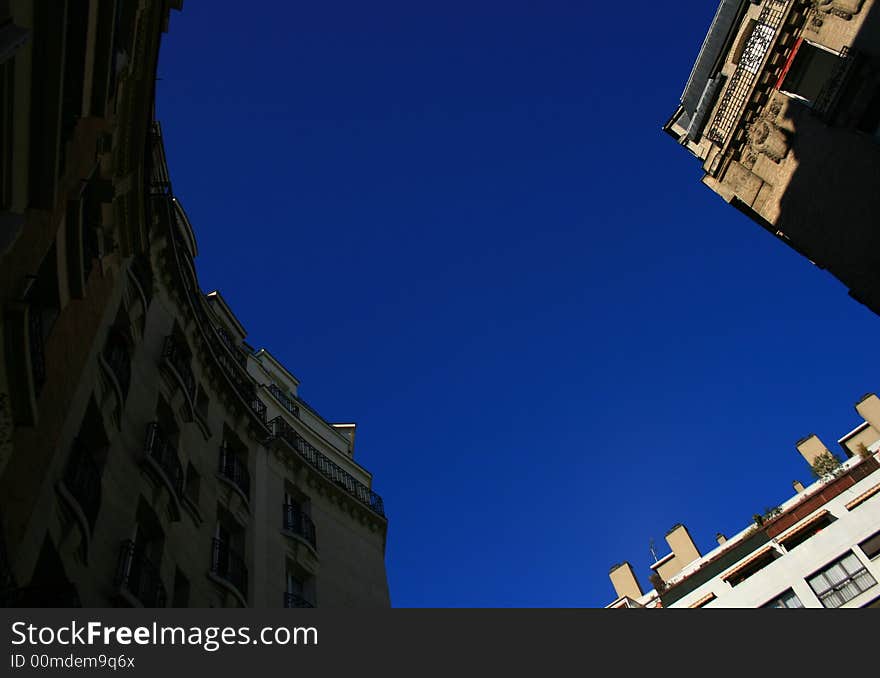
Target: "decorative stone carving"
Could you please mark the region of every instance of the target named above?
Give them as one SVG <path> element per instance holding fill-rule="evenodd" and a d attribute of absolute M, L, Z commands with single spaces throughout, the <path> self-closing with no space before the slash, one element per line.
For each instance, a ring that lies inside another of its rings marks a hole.
<path fill-rule="evenodd" d="M 864 0 L 818 0 L 817 5 L 817 9 L 821 12 L 834 15 L 846 20 L 851 20 L 855 14 L 859 13 L 863 4 Z"/>
<path fill-rule="evenodd" d="M 749 146 L 755 151 L 763 154 L 777 163 L 784 159 L 790 147 L 789 141 L 785 133 L 774 125 L 772 121 L 765 119 L 758 119 L 748 129 Z"/>

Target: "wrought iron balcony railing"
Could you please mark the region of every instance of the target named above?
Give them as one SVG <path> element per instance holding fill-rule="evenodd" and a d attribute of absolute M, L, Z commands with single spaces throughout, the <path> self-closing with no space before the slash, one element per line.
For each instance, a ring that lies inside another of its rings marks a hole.
<path fill-rule="evenodd" d="M 157 567 L 147 558 L 143 551 L 132 540 L 126 540 L 122 545 L 118 560 L 115 584 L 125 590 L 145 607 L 165 607 L 167 599 L 166 590 Z"/>
<path fill-rule="evenodd" d="M 225 329 L 221 327 L 214 327 L 221 341 L 241 367 L 246 369 L 247 365 L 247 357 Z"/>
<path fill-rule="evenodd" d="M 300 417 L 300 408 L 296 403 L 275 384 L 271 384 L 267 387 L 270 392 L 288 412 L 298 418 Z"/>
<path fill-rule="evenodd" d="M 176 449 L 171 443 L 156 421 L 148 425 L 147 430 L 145 453 L 150 458 L 158 465 L 170 483 L 175 495 L 179 499 L 183 494 L 184 472 Z"/>
<path fill-rule="evenodd" d="M 315 525 L 309 515 L 302 511 L 301 507 L 288 504 L 283 505 L 283 525 L 284 529 L 297 535 L 303 538 L 311 545 L 313 549 L 317 549 Z"/>
<path fill-rule="evenodd" d="M 748 39 L 739 62 L 724 92 L 707 135 L 708 139 L 723 145 L 729 138 L 741 116 L 753 87 L 761 72 L 761 68 L 779 27 L 785 18 L 788 0 L 767 0 L 760 14 L 752 34 Z"/>
<path fill-rule="evenodd" d="M 92 453 L 80 440 L 76 438 L 66 465 L 63 480 L 65 487 L 78 504 L 89 525 L 89 529 L 93 531 L 98 513 L 100 509 L 102 496 L 102 487 L 101 482 L 102 470 L 100 465 L 96 462 Z"/>
<path fill-rule="evenodd" d="M 181 341 L 173 335 L 169 335 L 166 339 L 163 351 L 163 356 L 171 365 L 180 377 L 190 400 L 194 401 L 196 393 L 196 383 L 190 362 L 190 356 L 183 346 Z"/>
<path fill-rule="evenodd" d="M 231 482 L 249 499 L 250 487 L 250 475 L 244 462 L 230 450 L 226 448 L 221 448 L 219 460 L 219 473 Z"/>
<path fill-rule="evenodd" d="M 313 604 L 301 596 L 293 593 L 284 593 L 284 608 L 314 608 Z"/>
<path fill-rule="evenodd" d="M 215 538 L 212 543 L 211 573 L 224 580 L 237 589 L 246 601 L 247 597 L 248 570 L 242 557 L 226 541 Z"/>
<path fill-rule="evenodd" d="M 849 46 L 844 46 L 839 53 L 839 59 L 833 73 L 823 86 L 812 107 L 813 113 L 828 123 L 833 117 L 838 101 L 851 74 L 856 60 L 857 53 L 851 51 Z"/>
<path fill-rule="evenodd" d="M 385 517 L 383 500 L 379 495 L 363 484 L 301 437 L 282 417 L 276 417 L 269 423 L 273 436 L 282 438 L 304 459 L 321 474 L 345 490 L 378 515 Z"/>
<path fill-rule="evenodd" d="M 190 300 L 201 325 L 204 333 L 221 368 L 229 379 L 234 389 L 247 404 L 249 408 L 262 424 L 266 425 L 266 406 L 256 394 L 256 388 L 246 369 L 247 362 L 242 349 L 236 347 L 228 335 L 221 339 L 222 328 L 217 328 L 204 307 L 204 300 L 194 279 L 184 274 L 183 281 L 190 296 Z M 173 235 L 178 253 L 187 259 L 188 265 L 192 269 L 191 260 L 181 237 L 175 230 Z"/>
<path fill-rule="evenodd" d="M 128 343 L 126 339 L 118 329 L 111 328 L 103 354 L 105 359 L 122 391 L 123 400 L 127 397 L 130 386 L 131 376 L 131 358 Z"/>

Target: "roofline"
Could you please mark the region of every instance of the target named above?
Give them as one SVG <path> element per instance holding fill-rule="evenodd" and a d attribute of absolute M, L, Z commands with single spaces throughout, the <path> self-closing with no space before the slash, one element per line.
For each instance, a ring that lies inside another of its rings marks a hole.
<path fill-rule="evenodd" d="M 263 356 L 266 356 L 274 367 L 278 368 L 281 372 L 293 382 L 296 387 L 299 387 L 300 383 L 299 379 L 288 370 L 271 352 L 264 348 L 260 348 L 253 356 L 258 359 Z"/>
<path fill-rule="evenodd" d="M 650 569 L 655 570 L 675 557 L 675 553 L 671 552 L 650 566 Z"/>
<path fill-rule="evenodd" d="M 840 444 L 848 440 L 871 426 L 869 422 L 865 421 L 849 432 L 836 441 Z"/>
<path fill-rule="evenodd" d="M 213 297 L 220 303 L 221 307 L 227 316 L 233 323 L 236 330 L 238 330 L 241 335 L 247 336 L 247 332 L 241 323 L 232 311 L 230 306 L 225 300 L 219 290 L 214 290 L 204 295 L 207 297 Z"/>

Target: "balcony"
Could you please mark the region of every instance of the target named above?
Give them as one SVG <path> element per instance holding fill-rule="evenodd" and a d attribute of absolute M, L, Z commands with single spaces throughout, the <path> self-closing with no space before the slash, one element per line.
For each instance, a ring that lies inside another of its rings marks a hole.
<path fill-rule="evenodd" d="M 210 572 L 218 578 L 232 586 L 239 595 L 242 602 L 246 605 L 247 595 L 248 572 L 243 558 L 225 541 L 214 538 L 212 542 L 212 555 Z"/>
<path fill-rule="evenodd" d="M 166 486 L 179 516 L 180 508 L 179 501 L 183 494 L 184 471 L 176 449 L 156 421 L 148 425 L 145 448 L 145 459 Z"/>
<path fill-rule="evenodd" d="M 256 387 L 245 369 L 246 361 L 242 364 L 235 355 L 236 351 L 230 352 L 227 345 L 221 339 L 219 333 L 213 332 L 209 326 L 206 331 L 218 362 L 231 383 L 234 389 L 261 423 L 266 426 L 266 405 L 259 398 L 256 393 Z M 237 351 L 240 357 L 241 352 Z"/>
<path fill-rule="evenodd" d="M 181 340 L 173 335 L 169 335 L 166 339 L 162 355 L 171 367 L 179 380 L 182 387 L 189 399 L 190 403 L 195 402 L 196 390 L 196 383 L 190 362 L 190 357 Z"/>
<path fill-rule="evenodd" d="M 303 539 L 315 550 L 317 550 L 316 541 L 316 533 L 315 526 L 312 520 L 300 507 L 287 504 L 283 506 L 283 529 Z"/>
<path fill-rule="evenodd" d="M 295 403 L 291 397 L 286 394 L 275 384 L 271 384 L 267 387 L 269 391 L 282 406 L 286 410 L 294 416 L 300 418 L 300 407 Z"/>
<path fill-rule="evenodd" d="M 142 550 L 132 540 L 126 540 L 122 545 L 119 556 L 115 581 L 124 598 L 130 598 L 139 606 L 154 608 L 165 607 L 167 599 L 166 590 L 160 576 L 158 568 L 146 557 Z"/>
<path fill-rule="evenodd" d="M 245 499 L 249 501 L 250 481 L 250 476 L 245 463 L 230 450 L 226 448 L 222 448 L 220 452 L 219 463 L 219 471 L 220 475 L 231 483 L 236 488 L 241 492 Z"/>
<path fill-rule="evenodd" d="M 284 608 L 314 608 L 313 604 L 297 594 L 291 593 L 284 593 Z"/>
<path fill-rule="evenodd" d="M 131 360 L 128 342 L 124 335 L 117 329 L 111 328 L 103 354 L 103 358 L 112 374 L 120 390 L 120 394 L 123 402 L 126 398 L 130 387 L 131 377 Z"/>
<path fill-rule="evenodd" d="M 255 385 L 246 371 L 247 360 L 242 349 L 236 347 L 229 336 L 221 328 L 217 328 L 209 316 L 204 306 L 204 299 L 201 292 L 187 284 L 187 288 L 193 308 L 218 364 L 230 382 L 235 391 L 261 423 L 265 426 L 267 421 L 266 406 L 257 396 Z"/>
<path fill-rule="evenodd" d="M 315 448 L 304 439 L 281 417 L 277 417 L 270 422 L 270 427 L 273 436 L 284 440 L 305 460 L 323 476 L 341 488 L 379 516 L 385 517 L 383 501 L 381 497 Z"/>
<path fill-rule="evenodd" d="M 241 348 L 234 341 L 227 331 L 221 327 L 216 327 L 214 328 L 223 344 L 241 367 L 246 369 L 247 365 L 247 358 Z"/>
<path fill-rule="evenodd" d="M 68 494 L 75 502 L 85 521 L 89 534 L 94 530 L 95 522 L 101 506 L 102 488 L 101 480 L 102 470 L 87 447 L 77 439 L 74 443 L 64 472 L 63 483 Z"/>

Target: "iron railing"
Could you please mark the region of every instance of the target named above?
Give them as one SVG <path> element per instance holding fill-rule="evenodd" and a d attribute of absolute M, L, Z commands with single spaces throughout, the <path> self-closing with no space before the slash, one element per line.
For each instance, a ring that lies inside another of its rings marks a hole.
<path fill-rule="evenodd" d="M 214 355 L 220 367 L 229 379 L 234 389 L 262 424 L 267 425 L 267 407 L 257 395 L 255 385 L 246 371 L 246 359 L 241 349 L 230 348 L 231 339 L 224 343 L 215 324 L 209 316 L 203 305 L 204 301 L 200 292 L 187 275 L 182 275 L 183 282 L 190 296 L 190 300 Z M 172 228 L 176 250 L 187 258 L 191 270 L 192 263 L 185 245 L 177 230 Z"/>
<path fill-rule="evenodd" d="M 855 55 L 848 46 L 844 46 L 839 53 L 839 59 L 831 76 L 821 89 L 813 104 L 812 112 L 827 123 L 833 116 L 836 105 L 855 63 Z"/>
<path fill-rule="evenodd" d="M 221 341 L 228 350 L 239 365 L 246 369 L 247 365 L 247 357 L 226 330 L 222 327 L 214 327 Z"/>
<path fill-rule="evenodd" d="M 284 408 L 293 415 L 298 418 L 300 417 L 300 407 L 294 402 L 292 398 L 285 393 L 275 384 L 270 384 L 267 388 L 271 394 L 275 397 Z"/>
<path fill-rule="evenodd" d="M 64 473 L 63 479 L 64 485 L 70 494 L 77 502 L 88 522 L 90 530 L 94 530 L 96 519 L 100 509 L 102 496 L 102 486 L 101 482 L 102 470 L 100 465 L 96 462 L 92 453 L 79 439 L 75 439 Z"/>
<path fill-rule="evenodd" d="M 283 505 L 283 528 L 303 538 L 311 545 L 313 549 L 317 549 L 316 540 L 316 532 L 314 523 L 308 514 L 303 511 L 301 507 L 289 504 Z"/>
<path fill-rule="evenodd" d="M 283 439 L 304 459 L 321 474 L 336 484 L 380 516 L 385 517 L 383 500 L 379 495 L 363 484 L 301 437 L 280 415 L 270 422 L 270 429 L 274 437 L 279 437 Z"/>
<path fill-rule="evenodd" d="M 740 117 L 755 82 L 761 72 L 761 67 L 786 13 L 787 0 L 766 0 L 765 5 L 760 14 L 753 33 L 748 39 L 738 65 L 725 90 L 707 135 L 709 139 L 720 144 L 725 143 Z"/>
<path fill-rule="evenodd" d="M 129 345 L 123 334 L 115 328 L 111 328 L 108 336 L 103 355 L 115 378 L 120 387 L 124 399 L 126 398 L 130 387 L 131 375 L 131 359 Z"/>
<path fill-rule="evenodd" d="M 158 568 L 148 559 L 142 549 L 130 540 L 125 540 L 122 545 L 118 559 L 115 584 L 128 592 L 145 607 L 165 607 L 167 599 L 166 589 L 161 579 Z"/>
<path fill-rule="evenodd" d="M 245 463 L 228 448 L 224 447 L 220 449 L 219 464 L 219 471 L 222 476 L 231 482 L 242 491 L 245 497 L 249 499 L 250 487 L 250 476 Z"/>
<path fill-rule="evenodd" d="M 247 598 L 248 571 L 244 560 L 231 546 L 228 542 L 214 537 L 212 544 L 211 572 L 229 583 L 237 589 L 246 601 Z"/>
<path fill-rule="evenodd" d="M 284 608 L 314 608 L 313 604 L 298 594 L 290 593 L 284 593 Z"/>
<path fill-rule="evenodd" d="M 194 401 L 196 393 L 196 381 L 191 366 L 189 353 L 185 349 L 180 339 L 170 334 L 166 339 L 163 351 L 163 356 L 171 365 L 183 381 L 184 387 L 190 400 Z"/>
<path fill-rule="evenodd" d="M 183 496 L 184 472 L 176 449 L 171 443 L 157 422 L 148 423 L 145 450 L 146 455 L 156 463 L 168 479 L 178 500 Z"/>

